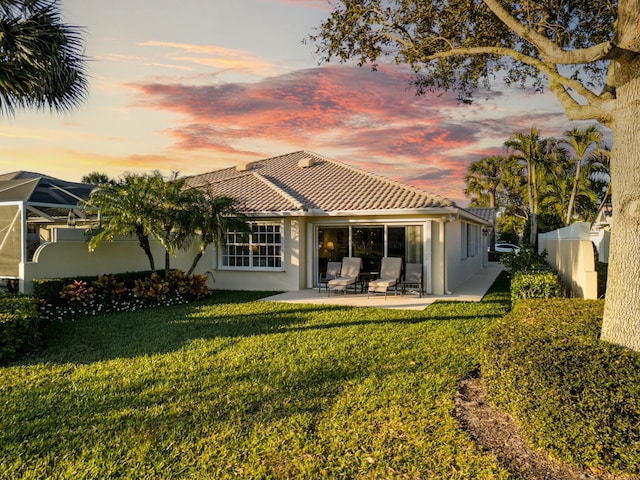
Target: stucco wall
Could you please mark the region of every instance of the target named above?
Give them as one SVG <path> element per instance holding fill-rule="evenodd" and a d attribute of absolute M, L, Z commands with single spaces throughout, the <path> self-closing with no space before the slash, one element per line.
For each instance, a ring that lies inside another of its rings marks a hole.
<path fill-rule="evenodd" d="M 467 244 L 462 234 L 462 227 L 467 224 L 463 222 L 458 221 L 445 224 L 446 230 L 446 251 L 448 271 L 447 274 L 447 290 L 451 292 L 476 273 L 481 270 L 483 265 L 482 238 L 481 231 L 476 232 L 476 247 L 473 253 L 467 257 L 461 253 L 465 249 L 463 243 Z"/>
<path fill-rule="evenodd" d="M 593 245 L 589 238 L 589 224 L 576 224 L 569 227 L 539 235 L 539 252 L 546 250 L 548 254 L 547 261 L 559 274 L 562 280 L 569 289 L 572 296 L 588 299 L 596 299 L 598 295 L 597 275 L 593 249 Z"/>
<path fill-rule="evenodd" d="M 103 242 L 93 252 L 89 251 L 84 239 L 83 229 L 59 229 L 53 236 L 56 242 L 41 244 L 34 254 L 33 261 L 20 264 L 21 291 L 28 293 L 33 293 L 33 279 L 54 278 L 96 275 L 110 273 L 118 273 L 149 270 L 149 261 L 135 238 L 123 237 L 113 242 Z M 198 248 L 194 243 L 188 250 L 182 251 L 175 257 L 171 257 L 171 268 L 178 268 L 184 270 L 189 268 Z M 164 248 L 153 240 L 151 246 L 155 264 L 157 269 L 164 269 Z M 198 265 L 195 273 L 203 273 L 209 269 L 211 253 L 207 252 Z"/>
<path fill-rule="evenodd" d="M 212 289 L 247 290 L 292 291 L 303 289 L 306 275 L 305 263 L 306 248 L 304 242 L 306 227 L 300 220 L 286 218 L 283 223 L 284 245 L 284 271 L 270 271 L 227 269 L 221 264 L 220 255 L 216 251 L 208 260 L 208 269 L 212 271 L 215 279 Z"/>

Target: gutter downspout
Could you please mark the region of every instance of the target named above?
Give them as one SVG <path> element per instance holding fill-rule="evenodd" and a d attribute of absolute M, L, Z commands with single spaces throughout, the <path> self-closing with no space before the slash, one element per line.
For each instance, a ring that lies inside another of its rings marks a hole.
<path fill-rule="evenodd" d="M 448 288 L 448 259 L 447 254 L 446 231 L 446 224 L 455 221 L 455 217 L 451 216 L 446 216 L 442 218 L 442 229 L 440 237 L 442 242 L 443 248 L 443 287 L 444 295 L 452 295 L 452 293 Z"/>

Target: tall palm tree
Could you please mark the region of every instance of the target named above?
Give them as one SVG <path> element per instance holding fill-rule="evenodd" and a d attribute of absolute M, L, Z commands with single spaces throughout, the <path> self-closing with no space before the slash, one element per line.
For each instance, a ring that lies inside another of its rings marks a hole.
<path fill-rule="evenodd" d="M 582 163 L 587 150 L 594 145 L 599 148 L 602 138 L 602 133 L 593 125 L 592 125 L 583 130 L 576 128 L 566 131 L 565 134 L 569 139 L 568 143 L 572 146 L 577 156 L 576 160 L 575 177 L 568 207 L 565 224 L 569 225 L 573 216 L 574 207 L 578 190 L 578 185 L 582 178 L 581 175 Z"/>
<path fill-rule="evenodd" d="M 165 249 L 165 278 L 169 279 L 170 267 L 170 257 L 183 247 L 187 238 L 193 235 L 193 218 L 202 207 L 201 195 L 197 190 L 185 188 L 186 178 L 179 178 L 178 173 L 174 172 L 167 180 L 156 170 L 148 179 L 154 184 L 153 190 L 154 194 L 150 201 L 150 213 L 151 217 L 150 232 L 162 245 Z"/>
<path fill-rule="evenodd" d="M 505 142 L 505 146 L 512 151 L 515 152 L 515 156 L 526 164 L 528 206 L 529 211 L 530 233 L 529 241 L 531 245 L 535 245 L 537 237 L 537 216 L 539 208 L 539 195 L 538 190 L 536 168 L 540 162 L 541 155 L 540 140 L 537 128 L 532 127 L 529 134 L 515 133 L 512 138 Z"/>
<path fill-rule="evenodd" d="M 66 111 L 77 106 L 87 97 L 87 77 L 85 71 L 84 45 L 82 35 L 82 29 L 64 24 L 60 15 L 57 0 L 0 0 L 0 95 L 0 110 L 6 114 L 13 114 L 17 108 L 34 107 L 40 109 L 47 107 L 53 110 Z"/>
<path fill-rule="evenodd" d="M 193 215 L 192 220 L 193 230 L 199 232 L 199 249 L 187 273 L 188 276 L 193 272 L 209 244 L 221 245 L 225 238 L 225 234 L 228 230 L 249 233 L 251 232 L 250 219 L 244 214 L 238 210 L 237 202 L 232 198 L 224 196 L 214 196 L 211 192 L 203 190 L 196 190 L 199 194 L 200 207 L 192 210 Z"/>
<path fill-rule="evenodd" d="M 154 218 L 153 207 L 155 200 L 158 196 L 158 183 L 152 176 L 146 175 L 126 174 L 121 180 L 113 184 L 109 183 L 101 184 L 94 190 L 85 204 L 90 208 L 99 211 L 99 224 L 88 232 L 90 236 L 88 243 L 91 250 L 95 249 L 102 241 L 113 241 L 116 236 L 134 234 L 149 261 L 150 269 L 155 272 L 155 264 L 150 245 L 149 236 L 154 226 Z"/>

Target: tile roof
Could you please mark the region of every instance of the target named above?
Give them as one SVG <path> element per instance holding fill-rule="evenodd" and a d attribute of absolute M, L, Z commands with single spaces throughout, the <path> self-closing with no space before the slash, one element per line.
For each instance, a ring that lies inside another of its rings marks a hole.
<path fill-rule="evenodd" d="M 489 222 L 494 225 L 496 221 L 496 208 L 484 207 L 486 208 L 467 208 L 466 210 L 471 213 Z"/>
<path fill-rule="evenodd" d="M 225 195 L 236 199 L 244 204 L 244 210 L 255 213 L 320 211 L 326 213 L 391 210 L 405 210 L 456 207 L 455 203 L 445 198 L 336 161 L 308 151 L 300 151 L 253 162 L 249 164 L 219 170 L 186 178 L 188 185 L 194 187 L 210 184 L 216 195 Z"/>

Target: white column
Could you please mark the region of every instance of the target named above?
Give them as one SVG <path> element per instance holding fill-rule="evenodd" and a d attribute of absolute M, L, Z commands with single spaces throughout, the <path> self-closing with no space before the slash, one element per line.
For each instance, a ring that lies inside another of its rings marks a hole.
<path fill-rule="evenodd" d="M 433 294 L 433 283 L 432 274 L 433 270 L 432 259 L 432 221 L 430 219 L 424 223 L 423 228 L 423 287 L 425 290 L 426 294 Z"/>

